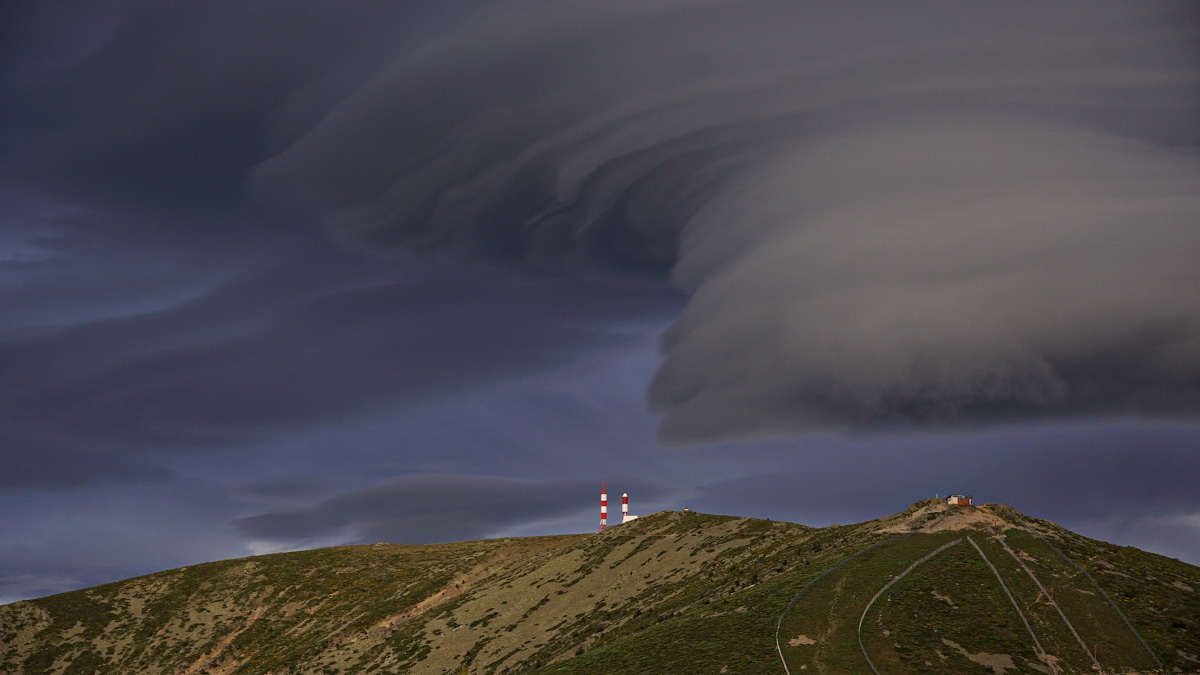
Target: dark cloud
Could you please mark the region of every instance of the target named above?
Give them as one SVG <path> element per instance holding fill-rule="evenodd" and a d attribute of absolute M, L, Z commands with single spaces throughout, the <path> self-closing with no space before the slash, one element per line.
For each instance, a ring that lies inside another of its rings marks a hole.
<path fill-rule="evenodd" d="M 1067 128 L 988 122 L 967 124 L 926 120 L 894 128 L 866 130 L 798 148 L 741 179 L 688 225 L 673 278 L 693 292 L 688 308 L 664 338 L 667 357 L 650 390 L 651 404 L 666 415 L 664 434 L 683 440 L 854 425 L 885 426 L 1131 414 L 1193 416 L 1200 407 L 1200 281 L 1192 216 L 1200 168 L 1194 157 Z"/>
<path fill-rule="evenodd" d="M 353 416 L 379 414 L 443 395 L 459 395 L 469 388 L 517 372 L 558 366 L 584 351 L 624 340 L 619 324 L 673 311 L 677 302 L 672 293 L 635 286 L 622 288 L 583 283 L 564 284 L 477 267 L 473 273 L 458 265 L 451 276 L 433 264 L 400 269 L 393 263 L 368 264 L 351 257 L 299 255 L 280 265 L 222 285 L 199 298 L 159 311 L 42 331 L 34 336 L 0 341 L 0 408 L 6 452 L 19 453 L 18 431 L 61 450 L 32 454 L 23 461 L 29 471 L 41 465 L 48 480 L 73 481 L 60 461 L 76 455 L 84 467 L 87 452 L 131 452 L 243 444 L 303 428 L 314 428 Z"/>
<path fill-rule="evenodd" d="M 364 82 L 379 65 L 415 42 L 422 32 L 463 12 L 463 3 L 397 3 L 380 0 L 357 0 L 352 11 L 320 2 L 267 0 L 249 3 L 213 2 L 182 7 L 153 2 L 121 2 L 98 8 L 91 2 L 67 2 L 12 10 L 6 99 L 21 101 L 5 114 L 8 175 L 64 198 L 128 210 L 205 216 L 206 227 L 214 228 L 213 215 L 243 208 L 242 183 L 246 172 L 288 136 L 290 128 L 336 104 L 346 90 Z"/>
<path fill-rule="evenodd" d="M 667 276 L 693 300 L 664 342 L 666 359 L 648 395 L 668 440 L 699 441 L 827 428 L 966 423 L 1129 414 L 1192 417 L 1200 405 L 1200 282 L 1191 220 L 1197 209 L 1200 18 L 1189 4 L 1106 1 L 1083 10 L 1023 1 L 985 10 L 948 3 L 829 7 L 770 0 L 735 6 L 705 1 L 402 3 L 362 0 L 348 10 L 311 2 L 211 3 L 182 10 L 150 1 L 119 4 L 88 22 L 52 20 L 61 9 L 24 10 L 16 16 L 32 37 L 19 40 L 3 86 L 17 104 L 7 114 L 6 172 L 13 180 L 82 204 L 171 215 L 163 227 L 192 232 L 199 217 L 212 232 L 321 221 L 338 240 L 378 255 L 406 248 L 439 247 L 543 270 Z M 246 186 L 259 202 L 291 216 L 251 219 Z"/>
<path fill-rule="evenodd" d="M 309 499 L 314 495 L 321 494 L 325 488 L 316 480 L 294 480 L 277 480 L 258 482 L 244 487 L 239 490 L 239 494 L 253 498 L 276 500 L 302 500 Z"/>
<path fill-rule="evenodd" d="M 5 468 L 0 474 L 0 492 L 10 492 L 34 490 L 69 490 L 99 483 L 115 483 L 120 484 L 150 481 L 165 481 L 173 477 L 173 472 L 140 459 L 57 438 L 22 433 L 20 425 L 1 415 L 6 427 L 0 434 L 0 458 Z"/>
<path fill-rule="evenodd" d="M 615 261 L 651 272 L 673 266 L 672 280 L 693 298 L 664 341 L 666 359 L 648 395 L 669 440 L 698 441 L 833 427 L 961 423 L 1124 414 L 1194 416 L 1200 406 L 1200 285 L 1193 222 L 1200 172 L 1194 148 L 1200 75 L 1193 58 L 1200 26 L 1181 5 L 1105 3 L 1082 13 L 1029 2 L 986 11 L 945 4 L 922 11 L 881 4 L 870 13 L 769 2 L 735 7 L 712 3 L 638 3 L 594 5 L 505 3 L 382 71 L 291 145 L 255 168 L 251 185 L 270 202 L 321 215 L 334 233 L 358 245 L 386 249 L 399 245 L 443 245 L 541 266 L 573 267 Z"/>
<path fill-rule="evenodd" d="M 578 516 L 580 522 L 588 522 L 587 511 L 598 512 L 599 486 L 593 481 L 540 481 L 487 476 L 426 474 L 402 477 L 386 483 L 331 498 L 310 508 L 282 510 L 239 518 L 234 524 L 241 535 L 250 539 L 294 544 L 317 541 L 353 542 L 432 543 L 477 539 L 532 523 L 560 520 L 565 517 Z M 644 480 L 627 479 L 622 483 L 624 491 L 633 491 L 646 500 L 657 499 L 664 490 Z"/>

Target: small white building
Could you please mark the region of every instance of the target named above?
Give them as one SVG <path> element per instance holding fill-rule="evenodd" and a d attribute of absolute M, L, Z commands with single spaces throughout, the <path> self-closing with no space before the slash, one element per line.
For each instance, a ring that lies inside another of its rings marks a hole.
<path fill-rule="evenodd" d="M 969 506 L 973 505 L 973 497 L 969 495 L 962 495 L 956 494 L 954 495 L 950 495 L 947 499 L 947 503 L 951 505 L 962 506 Z"/>

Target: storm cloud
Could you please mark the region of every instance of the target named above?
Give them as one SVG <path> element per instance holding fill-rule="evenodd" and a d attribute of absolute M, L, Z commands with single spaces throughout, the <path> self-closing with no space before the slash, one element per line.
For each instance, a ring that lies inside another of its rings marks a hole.
<path fill-rule="evenodd" d="M 236 447 L 364 415 L 385 414 L 440 397 L 452 396 L 520 372 L 552 369 L 587 351 L 624 342 L 621 325 L 677 310 L 678 300 L 672 292 L 519 278 L 495 270 L 456 265 L 452 275 L 442 266 L 414 262 L 398 270 L 394 264 L 368 265 L 355 256 L 317 255 L 302 250 L 253 274 L 238 276 L 169 309 L 41 330 L 0 342 L 0 449 L 16 457 L 0 486 L 70 487 L 99 481 L 156 479 L 165 473 L 140 461 L 163 453 Z"/>
<path fill-rule="evenodd" d="M 694 439 L 737 433 L 861 425 L 943 424 L 1105 414 L 1192 415 L 1200 405 L 1200 236 L 1195 225 L 1200 174 L 1195 158 L 1068 128 L 923 120 L 912 125 L 870 129 L 799 148 L 740 179 L 689 223 L 673 278 L 693 295 L 683 315 L 664 337 L 667 358 L 650 390 L 651 403 L 665 414 L 667 436 Z"/>
<path fill-rule="evenodd" d="M 780 434 L 817 428 L 950 424 L 1107 415 L 1194 416 L 1200 408 L 1200 240 L 1194 221 L 1200 202 L 1195 110 L 1200 101 L 1196 13 L 1174 4 L 1104 3 L 1083 11 L 1031 2 L 987 8 L 950 4 L 821 6 L 768 2 L 503 3 L 472 16 L 463 26 L 389 64 L 288 147 L 255 167 L 249 185 L 270 204 L 320 214 L 331 231 L 349 243 L 377 251 L 399 246 L 445 246 L 546 269 L 597 267 L 669 276 L 692 300 L 664 341 L 665 360 L 648 394 L 666 439 L 688 441 Z"/>
<path fill-rule="evenodd" d="M 597 483 L 634 492 L 637 512 L 692 507 L 802 521 L 878 517 L 936 490 L 962 490 L 1196 561 L 1196 499 L 1184 483 L 1194 472 L 1198 392 L 1200 13 L 1192 2 L 1005 3 L 586 0 L 206 0 L 196 3 L 59 1 L 0 4 L 0 493 L 0 601 L 251 552 L 384 539 L 414 541 L 594 530 Z M 660 440 L 703 445 L 673 453 Z"/>

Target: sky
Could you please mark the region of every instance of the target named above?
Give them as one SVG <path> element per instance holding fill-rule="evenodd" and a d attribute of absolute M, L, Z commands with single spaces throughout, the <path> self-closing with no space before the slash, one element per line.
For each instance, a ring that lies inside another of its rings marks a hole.
<path fill-rule="evenodd" d="M 601 482 L 639 513 L 683 508 L 824 526 L 887 516 L 920 499 L 954 492 L 1003 503 L 1094 537 L 1200 563 L 1200 15 L 1193 2 L 813 3 L 779 0 L 245 1 L 24 1 L 0 7 L 0 604 L 205 561 L 332 545 L 379 542 L 422 543 L 596 530 Z"/>

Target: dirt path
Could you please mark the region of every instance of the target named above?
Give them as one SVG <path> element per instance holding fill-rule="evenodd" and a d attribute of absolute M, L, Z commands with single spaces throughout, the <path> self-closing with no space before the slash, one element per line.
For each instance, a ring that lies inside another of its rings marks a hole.
<path fill-rule="evenodd" d="M 846 579 L 843 574 L 835 586 L 833 595 L 826 609 L 828 620 L 828 628 L 818 639 L 818 644 L 813 653 L 812 664 L 816 672 L 826 672 L 822 660 L 823 652 L 829 648 L 831 636 L 839 629 L 839 623 L 836 616 L 836 608 L 842 597 Z"/>

